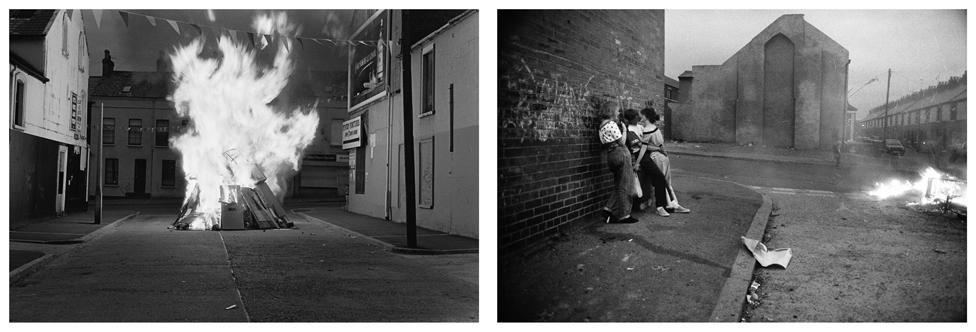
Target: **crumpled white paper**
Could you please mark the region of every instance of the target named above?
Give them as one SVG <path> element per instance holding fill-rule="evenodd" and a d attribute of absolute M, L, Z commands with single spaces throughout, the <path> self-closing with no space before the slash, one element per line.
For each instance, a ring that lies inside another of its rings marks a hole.
<path fill-rule="evenodd" d="M 741 238 L 744 244 L 760 264 L 761 266 L 766 267 L 770 265 L 779 265 L 786 269 L 792 256 L 792 252 L 790 248 L 768 250 L 766 246 L 757 240 L 750 239 L 743 236 Z"/>

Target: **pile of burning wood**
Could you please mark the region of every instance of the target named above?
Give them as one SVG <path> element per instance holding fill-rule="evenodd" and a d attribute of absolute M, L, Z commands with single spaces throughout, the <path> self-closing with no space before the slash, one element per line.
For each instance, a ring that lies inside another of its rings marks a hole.
<path fill-rule="evenodd" d="M 226 184 L 220 186 L 219 213 L 200 211 L 200 186 L 194 181 L 187 185 L 192 185 L 191 194 L 186 198 L 173 225 L 178 230 L 204 230 L 209 224 L 210 230 L 233 230 L 291 228 L 294 224 L 286 220 L 286 212 L 278 199 L 266 183 L 267 177 L 256 167 L 252 165 L 250 177 L 253 183 L 253 187 L 237 184 Z M 231 165 L 236 165 L 236 150 L 228 150 L 224 155 Z M 227 167 L 233 177 L 233 171 L 232 167 Z"/>

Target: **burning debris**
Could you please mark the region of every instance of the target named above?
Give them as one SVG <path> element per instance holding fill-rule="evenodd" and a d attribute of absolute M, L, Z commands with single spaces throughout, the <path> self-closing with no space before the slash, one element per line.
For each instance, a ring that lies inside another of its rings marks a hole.
<path fill-rule="evenodd" d="M 874 190 L 868 191 L 868 194 L 882 200 L 889 198 L 910 194 L 918 195 L 918 200 L 909 204 L 925 206 L 938 205 L 944 214 L 954 207 L 965 210 L 967 199 L 966 181 L 938 171 L 930 167 L 919 173 L 921 178 L 913 182 L 897 179 L 892 179 L 885 183 L 878 183 Z"/>
<path fill-rule="evenodd" d="M 218 38 L 219 58 L 204 58 L 204 39 L 198 39 L 172 53 L 175 89 L 170 97 L 179 115 L 189 118 L 191 126 L 186 132 L 172 139 L 173 146 L 182 154 L 182 167 L 188 183 L 185 198 L 174 226 L 179 229 L 200 230 L 290 227 L 280 201 L 286 186 L 286 177 L 299 169 L 302 152 L 312 141 L 319 120 L 313 107 L 298 107 L 291 110 L 277 109 L 273 103 L 287 84 L 293 68 L 290 58 L 291 42 L 295 29 L 283 13 L 271 16 L 258 16 L 253 26 L 261 34 L 275 36 L 277 49 L 271 66 L 267 69 L 259 65 L 254 52 L 228 38 Z"/>

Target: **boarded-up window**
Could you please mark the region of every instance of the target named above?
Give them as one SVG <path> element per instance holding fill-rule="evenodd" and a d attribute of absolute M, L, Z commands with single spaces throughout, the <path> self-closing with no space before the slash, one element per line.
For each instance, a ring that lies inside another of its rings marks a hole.
<path fill-rule="evenodd" d="M 331 146 L 342 146 L 342 132 L 344 119 L 332 119 L 331 122 L 329 136 L 329 141 Z"/>
<path fill-rule="evenodd" d="M 434 139 L 433 137 L 419 141 L 419 161 L 420 173 L 419 185 L 418 206 L 422 208 L 433 208 L 434 200 L 433 196 L 434 186 Z"/>

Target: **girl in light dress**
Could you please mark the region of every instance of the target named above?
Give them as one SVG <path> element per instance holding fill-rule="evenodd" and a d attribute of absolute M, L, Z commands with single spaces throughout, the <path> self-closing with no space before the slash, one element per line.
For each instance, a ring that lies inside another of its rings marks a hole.
<path fill-rule="evenodd" d="M 640 111 L 644 121 L 641 124 L 643 132 L 643 139 L 649 147 L 654 147 L 651 153 L 651 158 L 664 175 L 667 185 L 667 199 L 666 210 L 669 212 L 682 213 L 691 213 L 689 209 L 683 207 L 679 204 L 674 191 L 669 158 L 663 147 L 664 143 L 663 135 L 660 128 L 664 126 L 663 118 L 652 108 L 645 108 Z"/>
<path fill-rule="evenodd" d="M 667 210 L 667 190 L 668 186 L 666 178 L 664 174 L 657 164 L 652 160 L 651 156 L 653 151 L 661 148 L 650 145 L 642 138 L 643 128 L 640 124 L 642 120 L 641 115 L 636 109 L 629 109 L 624 112 L 624 117 L 625 121 L 628 125 L 627 135 L 627 145 L 634 159 L 634 169 L 639 176 L 641 184 L 641 190 L 644 194 L 644 197 L 650 197 L 653 190 L 655 209 L 655 213 L 661 216 L 666 217 L 671 216 Z M 640 209 L 643 210 L 646 206 L 649 198 L 641 199 Z"/>

